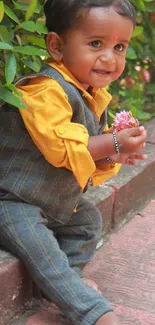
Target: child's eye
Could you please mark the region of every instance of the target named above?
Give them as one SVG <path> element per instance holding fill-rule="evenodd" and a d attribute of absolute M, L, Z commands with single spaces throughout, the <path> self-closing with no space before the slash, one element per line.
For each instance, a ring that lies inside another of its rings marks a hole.
<path fill-rule="evenodd" d="M 102 44 L 101 41 L 97 40 L 90 42 L 90 46 L 97 48 L 100 48 Z"/>
<path fill-rule="evenodd" d="M 124 46 L 121 44 L 117 44 L 115 47 L 116 50 L 120 52 L 122 52 L 124 50 Z"/>

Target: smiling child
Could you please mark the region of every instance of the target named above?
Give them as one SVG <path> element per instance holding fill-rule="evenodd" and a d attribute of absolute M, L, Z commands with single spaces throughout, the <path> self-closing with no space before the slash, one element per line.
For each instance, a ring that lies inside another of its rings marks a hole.
<path fill-rule="evenodd" d="M 0 152 L 1 156 L 0 165 L 1 176 L 0 185 L 0 243 L 23 261 L 27 268 L 32 278 L 47 298 L 58 306 L 72 324 L 89 325 L 116 325 L 120 324 L 113 312 L 112 308 L 104 296 L 100 292 L 96 284 L 82 277 L 82 269 L 91 259 L 96 249 L 96 245 L 102 234 L 102 218 L 100 212 L 93 203 L 86 200 L 83 194 L 87 189 L 89 184 L 96 187 L 118 172 L 122 163 L 136 164 L 137 160 L 143 160 L 147 157 L 139 152 L 145 147 L 146 135 L 145 127 L 140 127 L 113 132 L 108 131 L 106 116 L 106 109 L 112 97 L 104 87 L 119 78 L 125 67 L 126 53 L 135 25 L 135 11 L 129 0 L 48 0 L 45 5 L 46 24 L 49 32 L 46 41 L 51 58 L 38 74 L 32 75 L 24 78 L 16 84 L 23 94 L 23 99 L 27 106 L 27 110 L 18 110 L 12 107 L 6 112 L 1 109 L 0 126 Z"/>

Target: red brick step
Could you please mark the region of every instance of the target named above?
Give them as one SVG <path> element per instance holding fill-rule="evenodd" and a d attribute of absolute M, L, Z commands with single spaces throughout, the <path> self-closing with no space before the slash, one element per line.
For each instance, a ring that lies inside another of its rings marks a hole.
<path fill-rule="evenodd" d="M 29 300 L 32 295 L 32 282 L 29 277 L 25 268 L 21 262 L 17 258 L 13 257 L 10 253 L 0 250 L 0 325 L 7 325 L 8 323 L 17 312 L 22 310 L 25 303 Z"/>
<path fill-rule="evenodd" d="M 53 304 L 45 302 L 40 302 L 40 306 L 36 301 L 36 305 L 35 300 L 30 308 L 29 306 L 29 310 L 19 317 L 15 317 L 13 321 L 6 325 L 61 325 L 70 325 L 70 321 L 69 321 L 65 318 L 57 307 Z"/>

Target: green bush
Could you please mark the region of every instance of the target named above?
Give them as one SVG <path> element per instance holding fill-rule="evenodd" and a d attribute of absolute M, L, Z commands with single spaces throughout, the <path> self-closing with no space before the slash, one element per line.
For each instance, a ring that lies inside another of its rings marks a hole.
<path fill-rule="evenodd" d="M 38 72 L 44 60 L 49 57 L 46 49 L 45 38 L 47 31 L 44 23 L 43 6 L 45 1 L 41 0 L 8 0 L 0 1 L 0 52 L 1 56 L 0 63 L 0 100 L 12 103 L 15 107 L 26 108 L 19 93 L 13 83 L 15 79 L 17 79 L 31 72 Z M 122 77 L 110 86 L 110 91 L 113 95 L 113 99 L 110 105 L 109 118 L 113 117 L 117 111 L 121 109 L 132 110 L 133 114 L 142 120 L 148 119 L 154 116 L 155 88 L 153 81 L 153 74 L 155 63 L 155 0 L 132 0 L 131 2 L 135 5 L 137 12 L 137 26 L 134 32 L 127 54 L 127 63 L 125 71 Z"/>
<path fill-rule="evenodd" d="M 155 116 L 155 87 L 154 83 L 155 79 L 155 0 L 132 0 L 131 2 L 133 3 L 136 9 L 137 15 L 137 25 L 133 34 L 127 54 L 127 61 L 126 68 L 122 76 L 115 82 L 109 87 L 110 91 L 113 95 L 113 99 L 110 105 L 109 116 L 110 124 L 117 110 L 131 110 L 134 116 L 142 121 L 147 120 Z"/>
<path fill-rule="evenodd" d="M 43 2 L 35 0 L 25 1 L 16 1 L 12 0 L 10 5 L 10 0 L 7 1 L 0 1 L 0 51 L 1 55 L 0 64 L 0 99 L 10 103 L 17 107 L 25 108 L 25 107 L 15 86 L 13 85 L 13 81 L 31 72 L 39 72 L 43 60 L 49 56 L 46 49 L 45 36 L 48 33 L 44 23 L 43 12 Z"/>

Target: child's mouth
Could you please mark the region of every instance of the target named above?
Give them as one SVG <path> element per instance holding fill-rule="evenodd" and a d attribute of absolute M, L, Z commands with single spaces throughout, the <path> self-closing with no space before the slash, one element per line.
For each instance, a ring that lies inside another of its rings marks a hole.
<path fill-rule="evenodd" d="M 111 74 L 111 72 L 106 70 L 94 70 L 94 72 L 100 75 L 104 75 L 107 76 Z"/>

